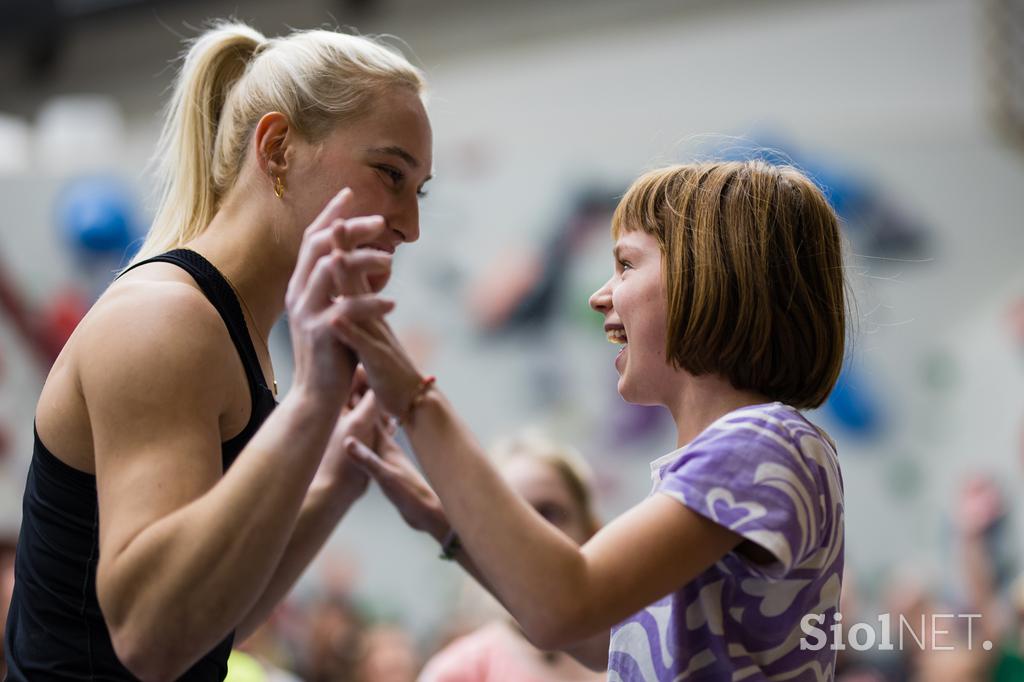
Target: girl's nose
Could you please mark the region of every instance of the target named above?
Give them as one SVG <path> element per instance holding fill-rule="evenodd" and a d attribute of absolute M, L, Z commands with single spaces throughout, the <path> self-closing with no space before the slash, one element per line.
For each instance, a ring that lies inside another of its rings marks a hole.
<path fill-rule="evenodd" d="M 598 313 L 607 314 L 611 308 L 611 296 L 610 279 L 602 287 L 592 294 L 589 300 L 590 307 Z"/>

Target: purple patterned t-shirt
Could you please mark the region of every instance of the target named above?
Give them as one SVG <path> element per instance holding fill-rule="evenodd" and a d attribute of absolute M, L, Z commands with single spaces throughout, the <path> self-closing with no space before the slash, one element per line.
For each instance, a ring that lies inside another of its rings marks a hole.
<path fill-rule="evenodd" d="M 805 635 L 800 623 L 806 614 L 820 614 L 824 619 L 810 623 L 830 635 L 839 600 L 844 554 L 843 482 L 833 442 L 793 408 L 778 402 L 738 409 L 717 420 L 688 445 L 651 463 L 654 492 L 664 494 L 742 536 L 746 541 L 767 550 L 773 560 L 756 562 L 744 552 L 731 551 L 694 580 L 611 629 L 608 682 L 702 682 L 783 680 L 801 682 L 833 680 L 835 655 L 829 638 L 824 646 L 801 650 L 800 641 Z M 816 645 L 821 641 L 810 635 L 806 642 Z"/>

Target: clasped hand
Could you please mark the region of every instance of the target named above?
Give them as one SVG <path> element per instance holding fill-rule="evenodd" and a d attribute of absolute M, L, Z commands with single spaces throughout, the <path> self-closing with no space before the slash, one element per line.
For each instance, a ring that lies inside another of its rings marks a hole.
<path fill-rule="evenodd" d="M 421 383 L 420 374 L 384 319 L 395 303 L 377 295 L 390 278 L 392 255 L 372 246 L 385 242 L 388 228 L 381 216 L 351 217 L 352 192 L 346 188 L 333 198 L 305 232 L 295 271 L 288 286 L 286 301 L 295 354 L 295 389 L 309 392 L 318 400 L 336 401 L 340 416 L 326 449 L 313 485 L 325 485 L 341 492 L 340 498 L 354 499 L 364 491 L 370 475 L 374 477 L 411 527 L 442 535 L 448 527 L 436 495 L 393 439 L 393 423 L 385 414 L 402 415 Z M 357 371 L 356 362 L 361 362 L 365 371 Z"/>

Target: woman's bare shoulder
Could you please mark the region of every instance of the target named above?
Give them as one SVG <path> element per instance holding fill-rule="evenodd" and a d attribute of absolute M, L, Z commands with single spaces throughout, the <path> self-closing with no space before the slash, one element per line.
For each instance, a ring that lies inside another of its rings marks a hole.
<path fill-rule="evenodd" d="M 216 309 L 194 283 L 174 277 L 137 277 L 117 281 L 104 293 L 82 321 L 69 344 L 72 357 L 83 391 L 108 383 L 145 376 L 145 383 L 152 388 L 179 386 L 187 392 L 221 382 L 226 368 L 230 368 L 234 350 L 228 331 Z"/>

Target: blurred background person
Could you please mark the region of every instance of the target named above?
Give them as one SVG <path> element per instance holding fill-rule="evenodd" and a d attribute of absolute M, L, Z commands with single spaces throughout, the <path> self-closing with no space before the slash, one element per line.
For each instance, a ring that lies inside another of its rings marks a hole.
<path fill-rule="evenodd" d="M 326 595 L 311 604 L 308 611 L 308 629 L 305 634 L 305 652 L 302 677 L 309 682 L 359 682 L 358 668 L 361 652 L 361 641 L 366 625 L 364 616 L 347 595 Z"/>
<path fill-rule="evenodd" d="M 474 618 L 473 611 L 481 608 L 499 614 L 475 630 L 456 639 L 427 663 L 420 678 L 421 682 L 551 682 L 604 679 L 604 674 L 590 671 L 564 652 L 539 650 L 530 643 L 510 615 L 492 598 L 474 584 L 468 591 L 469 600 L 487 605 L 468 608 L 469 620 Z M 592 472 L 582 457 L 574 451 L 535 432 L 502 441 L 491 450 L 490 455 L 509 486 L 546 520 L 580 546 L 588 540 L 601 528 L 594 507 Z"/>
<path fill-rule="evenodd" d="M 406 629 L 398 622 L 381 621 L 368 627 L 362 634 L 356 677 L 360 682 L 414 682 L 421 667 L 421 661 L 414 641 Z"/>
<path fill-rule="evenodd" d="M 996 482 L 988 475 L 974 474 L 965 481 L 960 491 L 955 527 L 959 532 L 958 544 L 966 598 L 965 610 L 979 614 L 974 632 L 975 646 L 985 650 L 992 650 L 995 656 L 981 656 L 985 679 L 1000 682 L 1024 680 L 1024 574 L 1019 574 L 1004 586 L 1000 584 L 999 569 L 996 559 L 999 554 L 996 543 L 1003 539 L 997 531 L 1007 519 L 1007 511 L 1003 496 Z"/>

